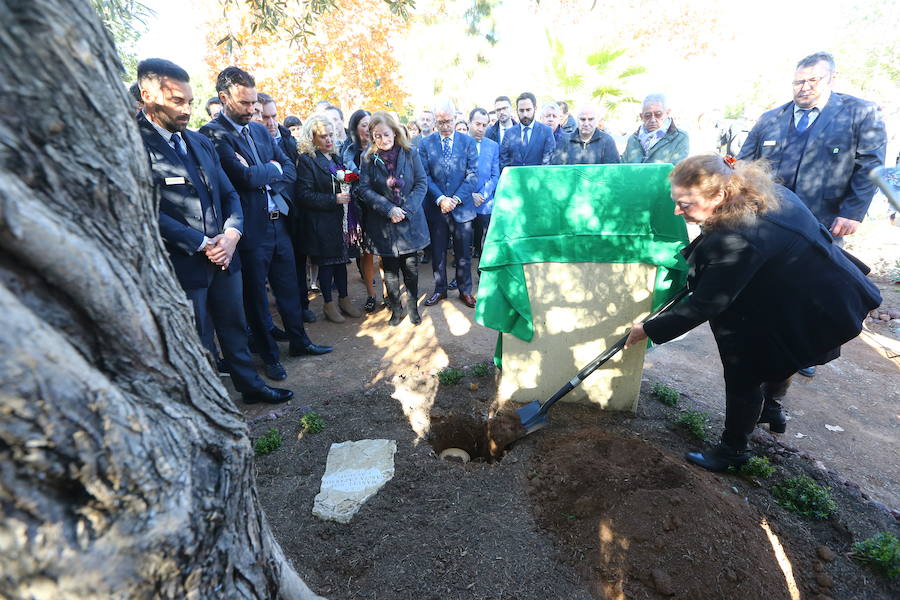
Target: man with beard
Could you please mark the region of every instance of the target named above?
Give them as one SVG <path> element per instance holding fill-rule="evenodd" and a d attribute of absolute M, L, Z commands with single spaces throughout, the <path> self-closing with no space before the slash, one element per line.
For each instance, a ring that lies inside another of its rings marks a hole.
<path fill-rule="evenodd" d="M 550 164 L 551 157 L 556 145 L 551 129 L 542 123 L 535 122 L 536 98 L 531 92 L 523 92 L 516 100 L 517 113 L 519 117 L 519 123 L 513 126 L 504 136 L 500 146 L 500 167 L 501 171 L 509 166 L 529 166 Z"/>

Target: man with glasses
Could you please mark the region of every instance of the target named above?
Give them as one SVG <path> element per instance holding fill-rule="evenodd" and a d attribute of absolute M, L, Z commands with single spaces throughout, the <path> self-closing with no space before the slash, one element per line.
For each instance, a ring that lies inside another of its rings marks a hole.
<path fill-rule="evenodd" d="M 821 223 L 840 244 L 844 236 L 854 233 L 865 215 L 875 192 L 875 186 L 867 177 L 871 170 L 885 163 L 886 132 L 879 107 L 875 103 L 833 91 L 836 74 L 834 58 L 827 52 L 818 52 L 802 59 L 797 65 L 792 84 L 793 100 L 762 115 L 751 131 L 738 156 L 742 160 L 767 159 L 784 185 L 797 194 Z M 800 370 L 804 376 L 814 377 L 815 366 Z"/>
<path fill-rule="evenodd" d="M 644 99 L 640 116 L 641 124 L 637 131 L 628 138 L 625 151 L 622 157 L 622 163 L 670 163 L 675 165 L 688 156 L 689 142 L 687 133 L 677 128 L 674 123 L 664 95 L 657 93 L 649 95 Z"/>
<path fill-rule="evenodd" d="M 507 131 L 516 125 L 516 121 L 512 117 L 512 106 L 510 98 L 502 95 L 495 98 L 495 109 L 496 121 L 486 130 L 485 137 L 494 141 L 499 145 L 502 141 Z"/>

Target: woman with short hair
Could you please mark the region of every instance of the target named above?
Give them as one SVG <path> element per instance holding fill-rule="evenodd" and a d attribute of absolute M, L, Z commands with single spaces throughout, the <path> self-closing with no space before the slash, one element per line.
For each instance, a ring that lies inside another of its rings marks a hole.
<path fill-rule="evenodd" d="M 783 433 L 787 424 L 780 402 L 788 388 L 791 375 L 801 368 L 828 362 L 839 355 L 841 345 L 858 335 L 867 313 L 882 302 L 877 288 L 864 276 L 869 270 L 834 244 L 831 236 L 793 192 L 774 183 L 766 162 L 735 163 L 715 155 L 700 155 L 684 159 L 669 176 L 676 215 L 682 215 L 688 223 L 699 224 L 703 232 L 683 252 L 690 266 L 688 286 L 692 294 L 673 308 L 644 324 L 633 325 L 626 346 L 650 338 L 655 344 L 672 340 L 708 320 L 715 337 L 724 369 L 726 405 L 725 427 L 720 443 L 709 451 L 687 453 L 687 460 L 715 472 L 738 467 L 749 460 L 748 440 L 757 423 L 768 423 L 772 432 Z"/>

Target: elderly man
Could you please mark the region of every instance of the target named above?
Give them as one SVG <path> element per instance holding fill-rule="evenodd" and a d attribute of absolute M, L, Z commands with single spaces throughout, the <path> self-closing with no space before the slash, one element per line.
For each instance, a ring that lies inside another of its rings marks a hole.
<path fill-rule="evenodd" d="M 561 145 L 557 146 L 551 163 L 560 165 L 615 164 L 621 162 L 613 137 L 598 129 L 598 112 L 595 107 L 588 105 L 582 107 L 579 111 L 577 120 L 579 127 L 577 131 L 569 136 Z"/>
<path fill-rule="evenodd" d="M 640 115 L 641 124 L 637 131 L 628 138 L 625 151 L 622 157 L 623 163 L 667 163 L 676 164 L 688 156 L 689 142 L 687 133 L 675 127 L 665 96 L 661 94 L 651 94 L 645 98 Z"/>
<path fill-rule="evenodd" d="M 558 103 L 552 102 L 547 102 L 541 108 L 540 117 L 540 121 L 549 127 L 553 133 L 556 146 L 558 147 L 567 141 L 568 137 L 561 125 L 561 109 Z"/>
<path fill-rule="evenodd" d="M 855 232 L 867 211 L 875 192 L 875 185 L 867 178 L 870 170 L 885 164 L 886 132 L 879 107 L 871 102 L 833 91 L 836 74 L 834 59 L 830 53 L 818 52 L 800 60 L 794 73 L 792 101 L 763 114 L 752 129 L 737 158 L 749 160 L 763 158 L 771 163 L 783 185 L 796 193 L 820 222 L 839 240 Z M 810 377 L 815 375 L 815 366 L 800 370 L 801 374 Z"/>
<path fill-rule="evenodd" d="M 473 195 L 476 184 L 477 153 L 476 144 L 472 137 L 455 131 L 455 108 L 452 102 L 446 100 L 434 109 L 438 135 L 430 135 L 420 141 L 418 152 L 425 171 L 428 187 L 424 202 L 432 248 L 432 266 L 434 277 L 434 292 L 425 302 L 425 306 L 432 306 L 447 297 L 448 283 L 446 272 L 446 256 L 449 239 L 452 234 L 456 264 L 456 278 L 460 299 L 467 306 L 474 308 L 476 299 L 472 294 L 471 253 L 476 206 Z"/>

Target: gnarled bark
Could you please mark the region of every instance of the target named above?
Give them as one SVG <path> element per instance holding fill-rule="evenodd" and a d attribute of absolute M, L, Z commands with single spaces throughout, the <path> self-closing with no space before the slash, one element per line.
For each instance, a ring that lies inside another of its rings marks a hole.
<path fill-rule="evenodd" d="M 0 253 L 0 556 L 0 596 L 11 598 L 315 598 L 288 563 L 265 521 L 254 488 L 252 453 L 245 422 L 213 372 L 196 335 L 190 309 L 161 245 L 145 155 L 130 111 L 113 44 L 88 3 L 62 0 L 0 1 Z"/>

